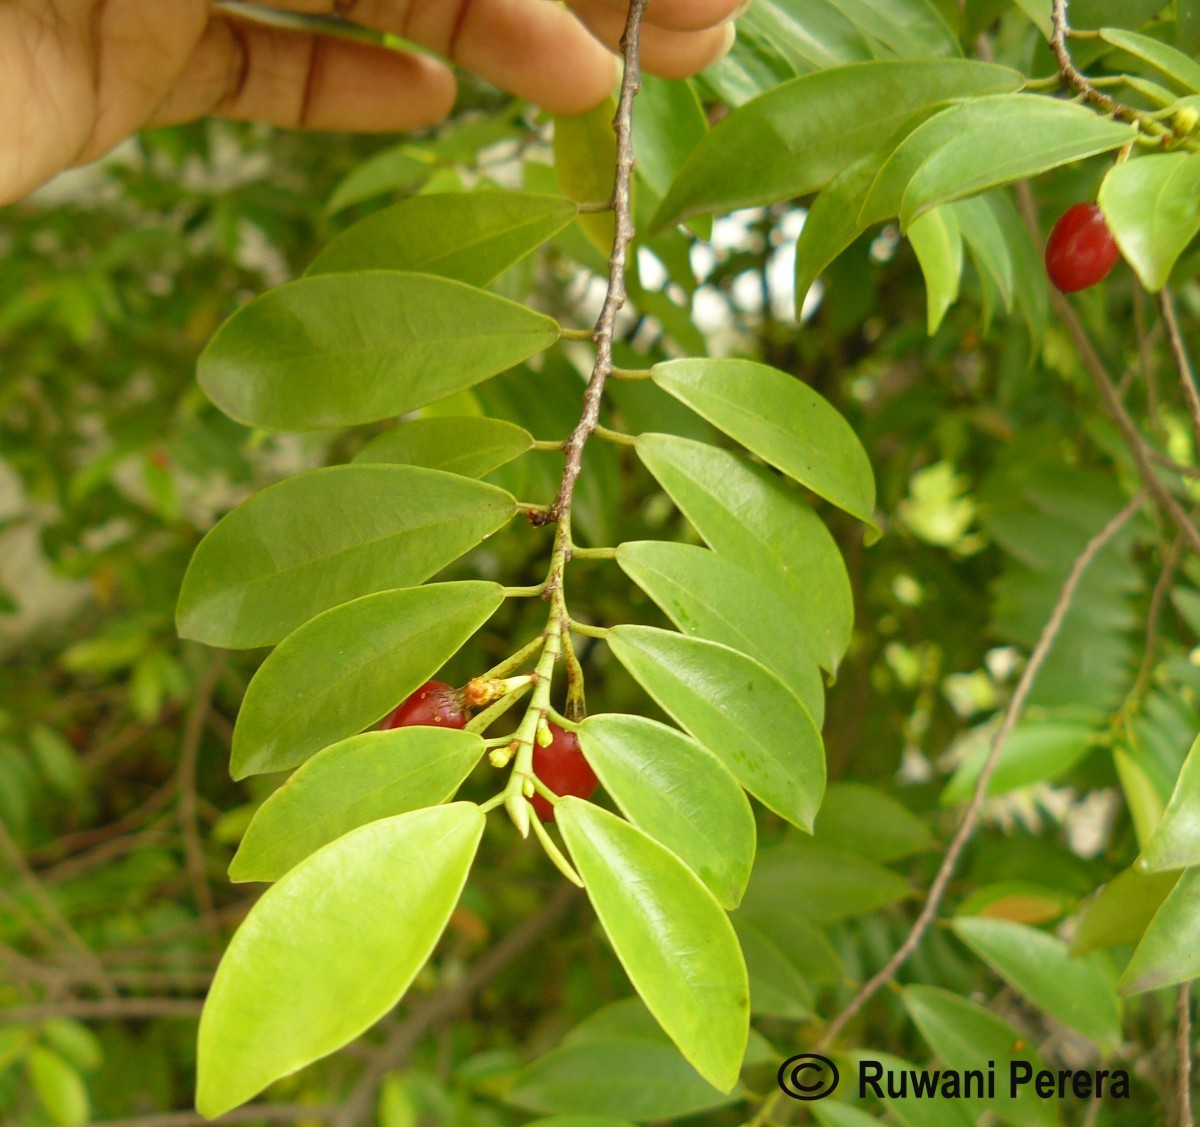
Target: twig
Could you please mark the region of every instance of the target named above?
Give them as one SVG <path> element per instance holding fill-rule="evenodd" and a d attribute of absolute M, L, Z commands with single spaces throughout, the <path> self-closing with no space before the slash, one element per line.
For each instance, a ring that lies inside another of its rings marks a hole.
<path fill-rule="evenodd" d="M 194 1111 L 171 1112 L 117 1120 L 94 1121 L 89 1127 L 207 1127 L 211 1125 L 269 1122 L 285 1123 L 300 1122 L 313 1119 L 330 1119 L 338 1111 L 334 1107 L 298 1104 L 251 1104 L 234 1110 L 214 1119 L 209 1119 Z"/>
<path fill-rule="evenodd" d="M 1186 981 L 1179 989 L 1177 1001 L 1177 1019 L 1176 1038 L 1177 1060 L 1177 1098 L 1179 1114 L 1179 1127 L 1194 1127 L 1191 1096 L 1192 1055 L 1190 1001 L 1191 983 Z"/>
<path fill-rule="evenodd" d="M 367 1120 L 367 1113 L 379 1085 L 386 1073 L 403 1066 L 415 1045 L 428 1030 L 452 1018 L 480 990 L 541 939 L 542 935 L 559 920 L 578 899 L 578 891 L 570 885 L 559 889 L 540 912 L 524 920 L 472 966 L 452 988 L 430 997 L 415 1005 L 407 1019 L 393 1031 L 364 1072 L 332 1121 L 332 1127 L 356 1127 Z"/>
<path fill-rule="evenodd" d="M 1157 646 L 1158 627 L 1166 595 L 1171 585 L 1182 549 L 1183 539 L 1181 535 L 1176 537 L 1163 561 L 1159 577 L 1152 592 L 1147 615 L 1146 635 L 1142 659 L 1133 687 L 1127 700 L 1136 708 L 1147 688 L 1154 666 L 1154 653 Z"/>
<path fill-rule="evenodd" d="M 0 1008 L 0 1026 L 36 1022 L 65 1017 L 83 1020 L 144 1019 L 167 1017 L 194 1017 L 200 1014 L 204 1003 L 199 999 L 151 998 L 113 998 L 97 1000 L 84 1000 L 66 999 L 59 1002 Z"/>
<path fill-rule="evenodd" d="M 220 929 L 214 914 L 214 900 L 208 880 L 197 812 L 197 782 L 196 773 L 198 754 L 214 694 L 228 657 L 223 653 L 213 660 L 200 683 L 183 728 L 181 754 L 176 778 L 179 796 L 178 813 L 184 848 L 186 870 L 193 896 L 205 931 L 214 945 L 220 942 Z"/>
<path fill-rule="evenodd" d="M 1006 743 L 1022 714 L 1030 692 L 1066 617 L 1085 571 L 1098 554 L 1139 510 L 1146 500 L 1146 491 L 1139 491 L 1087 544 L 1071 568 L 1051 615 L 1042 632 L 1018 683 L 977 781 L 970 802 L 932 883 L 921 911 L 905 939 L 880 971 L 864 984 L 852 1000 L 825 1028 L 817 1049 L 828 1047 L 844 1027 L 876 992 L 888 983 L 918 945 L 936 916 L 947 887 L 962 852 L 973 834 L 986 797 L 987 789 Z"/>
<path fill-rule="evenodd" d="M 1175 313 L 1174 302 L 1168 290 L 1164 288 L 1160 294 L 1160 307 L 1180 383 L 1189 408 L 1192 424 L 1193 436 L 1197 451 L 1200 451 L 1200 396 Z"/>
<path fill-rule="evenodd" d="M 617 139 L 617 162 L 612 202 L 615 224 L 614 242 L 609 261 L 608 288 L 600 314 L 591 336 L 596 346 L 596 358 L 584 398 L 584 413 L 564 448 L 565 464 L 560 486 L 547 523 L 564 520 L 569 514 L 576 482 L 580 472 L 583 449 L 598 424 L 601 399 L 607 381 L 613 371 L 613 348 L 617 316 L 627 301 L 626 278 L 628 249 L 635 235 L 632 213 L 632 184 L 635 162 L 632 133 L 633 103 L 642 85 L 639 55 L 641 26 L 646 0 L 630 0 L 627 22 L 621 41 L 624 69 L 614 127 Z"/>
<path fill-rule="evenodd" d="M 1083 99 L 1106 113 L 1125 121 L 1136 124 L 1147 132 L 1162 137 L 1168 142 L 1173 138 L 1173 134 L 1147 114 L 1118 102 L 1098 89 L 1075 67 L 1065 42 L 1071 33 L 1067 17 L 1068 0 L 1052 0 L 1052 33 L 1049 44 L 1058 64 L 1060 80 L 1078 93 Z"/>
<path fill-rule="evenodd" d="M 1183 477 L 1200 478 L 1200 467 L 1184 465 L 1172 459 L 1151 447 L 1147 451 L 1148 456 L 1151 461 Z"/>

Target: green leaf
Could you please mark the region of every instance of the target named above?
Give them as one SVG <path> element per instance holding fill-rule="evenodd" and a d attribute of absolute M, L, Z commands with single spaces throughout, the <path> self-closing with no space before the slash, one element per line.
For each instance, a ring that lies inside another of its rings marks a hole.
<path fill-rule="evenodd" d="M 1097 732 L 1092 725 L 1074 720 L 1048 717 L 1019 724 L 1008 737 L 987 787 L 987 796 L 995 796 L 1061 775 L 1081 759 L 1097 743 Z M 971 748 L 940 795 L 940 801 L 946 805 L 967 800 L 973 792 L 984 763 L 990 754 L 995 728 L 994 724 L 977 731 Z"/>
<path fill-rule="evenodd" d="M 907 234 L 921 267 L 925 279 L 927 296 L 927 332 L 932 336 L 937 330 L 950 306 L 957 300 L 963 267 L 963 241 L 954 212 L 947 208 L 939 208 L 925 213 L 908 227 Z"/>
<path fill-rule="evenodd" d="M 410 271 L 454 279 L 475 286 L 484 286 L 565 228 L 577 215 L 577 207 L 571 200 L 511 190 L 483 190 L 475 192 L 422 195 L 407 199 L 363 219 L 332 239 L 308 268 L 307 275 L 372 270 Z"/>
<path fill-rule="evenodd" d="M 1121 1041 L 1121 1013 L 1113 990 L 1114 980 L 1106 960 L 1096 954 L 1088 958 L 1071 958 L 1066 942 L 1044 932 L 1005 920 L 961 917 L 950 923 L 954 933 L 1002 978 L 1039 1009 L 1097 1043 L 1105 1053 L 1113 1053 Z"/>
<path fill-rule="evenodd" d="M 864 62 L 828 69 L 787 82 L 736 109 L 699 143 L 653 219 L 657 230 L 697 214 L 776 202 L 818 190 L 854 161 L 872 151 L 878 143 L 917 110 L 944 100 L 1019 89 L 1024 77 L 1006 68 L 971 61 L 923 59 Z"/>
<path fill-rule="evenodd" d="M 771 596 L 743 567 L 700 546 L 654 541 L 625 542 L 618 548 L 617 561 L 628 576 L 658 604 L 680 631 L 688 635 L 724 644 L 755 659 L 773 671 L 805 704 L 818 727 L 824 720 L 824 688 L 817 661 L 805 639 L 805 625 L 786 601 Z"/>
<path fill-rule="evenodd" d="M 708 134 L 708 122 L 703 105 L 689 81 L 674 81 L 645 74 L 637 102 L 637 111 L 633 119 L 633 137 L 638 173 L 659 197 L 665 195 L 694 148 Z"/>
<path fill-rule="evenodd" d="M 911 132 L 882 167 L 861 208 L 860 224 L 899 215 L 902 227 L 935 206 L 1117 148 L 1131 139 L 1134 127 L 1109 121 L 1082 106 L 1044 96 L 1022 93 L 979 97 L 948 107 Z"/>
<path fill-rule="evenodd" d="M 1185 870 L 1153 916 L 1118 984 L 1118 991 L 1126 996 L 1190 981 L 1200 976 L 1200 866 Z"/>
<path fill-rule="evenodd" d="M 527 1125 L 527 1127 L 637 1127 L 627 1120 L 616 1119 L 608 1116 L 584 1115 L 565 1115 L 539 1119 Z"/>
<path fill-rule="evenodd" d="M 1072 953 L 1080 955 L 1101 947 L 1134 946 L 1139 942 L 1154 915 L 1179 879 L 1179 872 L 1145 873 L 1135 867 L 1121 872 L 1103 887 L 1087 905 L 1072 942 Z"/>
<path fill-rule="evenodd" d="M 1031 1064 L 1035 1075 L 1046 1067 L 1035 1053 L 1016 1049 L 1026 1042 L 1012 1026 L 981 1006 L 948 991 L 933 987 L 913 985 L 900 991 L 903 1004 L 924 1038 L 946 1067 L 959 1070 L 985 1068 L 989 1062 L 995 1061 L 997 1078 L 1008 1079 L 1012 1060 L 1024 1060 Z M 1055 1101 L 1040 1098 L 1031 1084 L 1022 1085 L 1015 1100 L 1009 1097 L 1008 1083 L 997 1083 L 995 1098 L 972 1102 L 973 1106 L 987 1105 L 1003 1120 L 1018 1127 L 1036 1124 L 1052 1127 L 1059 1122 Z"/>
<path fill-rule="evenodd" d="M 584 114 L 554 117 L 554 158 L 559 181 L 565 195 L 577 203 L 598 203 L 610 200 L 613 194 L 617 155 L 616 138 L 613 127 L 617 103 L 610 97 Z M 611 253 L 614 241 L 615 225 L 612 212 L 580 214 L 579 224 L 590 243 L 606 257 Z"/>
<path fill-rule="evenodd" d="M 365 733 L 328 747 L 309 760 L 263 803 L 252 819 L 228 871 L 232 881 L 275 881 L 319 848 L 368 822 L 447 802 L 482 758 L 484 747 L 480 735 L 425 726 Z"/>
<path fill-rule="evenodd" d="M 1100 38 L 1141 60 L 1164 75 L 1171 83 L 1191 94 L 1200 93 L 1200 64 L 1182 52 L 1154 38 L 1131 31 L 1108 27 L 1099 29 Z"/>
<path fill-rule="evenodd" d="M 179 635 L 216 646 L 242 649 L 273 644 L 320 612 L 363 595 L 422 582 L 502 527 L 517 510 L 512 496 L 495 487 L 438 471 L 404 466 L 367 465 L 333 467 L 307 472 L 265 489 L 222 519 L 198 545 L 184 579 L 176 615 Z"/>
<path fill-rule="evenodd" d="M 777 948 L 799 972 L 806 982 L 824 985 L 842 985 L 848 981 L 847 969 L 838 952 L 824 932 L 790 901 L 782 904 L 763 903 L 764 897 L 757 897 L 754 903 L 745 903 L 732 917 L 737 928 L 743 920 L 749 922 Z"/>
<path fill-rule="evenodd" d="M 750 986 L 751 1013 L 756 1016 L 776 1017 L 792 1020 L 801 1020 L 812 1015 L 813 998 L 802 976 L 781 950 L 748 919 L 735 918 L 735 927 L 746 963 Z"/>
<path fill-rule="evenodd" d="M 913 893 L 907 882 L 893 872 L 865 858 L 812 843 L 791 841 L 760 850 L 744 901 L 745 909 L 752 918 L 761 910 L 784 904 L 814 923 L 826 923 L 871 913 L 910 897 Z"/>
<path fill-rule="evenodd" d="M 383 194 L 408 190 L 428 178 L 436 167 L 432 156 L 406 143 L 387 149 L 373 155 L 348 174 L 335 188 L 327 205 L 329 211 L 333 213 Z"/>
<path fill-rule="evenodd" d="M 399 463 L 439 470 L 470 478 L 481 478 L 532 449 L 534 439 L 525 429 L 503 420 L 465 416 L 452 416 L 404 421 L 390 428 L 365 445 L 354 458 L 355 463 Z"/>
<path fill-rule="evenodd" d="M 934 841 L 925 824 L 894 798 L 875 787 L 859 783 L 833 783 L 827 790 L 814 826 L 814 839 L 818 844 L 848 851 L 878 862 L 890 861 L 933 848 Z"/>
<path fill-rule="evenodd" d="M 56 1053 L 44 1047 L 35 1045 L 29 1050 L 26 1060 L 32 1086 L 50 1122 L 61 1127 L 82 1127 L 90 1120 L 90 1102 L 86 1086 L 76 1070 Z"/>
<path fill-rule="evenodd" d="M 321 614 L 287 637 L 265 660 L 249 684 L 235 725 L 230 768 L 234 778 L 292 768 L 329 744 L 356 733 L 375 722 L 432 676 L 494 612 L 504 599 L 503 588 L 488 582 L 459 582 L 382 592 L 347 603 Z"/>
<path fill-rule="evenodd" d="M 245 1102 L 269 1084 L 338 1049 L 364 1031 L 395 1005 L 432 952 L 460 895 L 483 832 L 485 817 L 474 804 L 459 803 L 398 815 L 362 826 L 317 852 L 264 893 L 237 930 L 219 966 L 204 1008 L 199 1029 L 197 1109 L 211 1119 Z"/>
<path fill-rule="evenodd" d="M 607 791 L 627 818 L 687 864 L 727 909 L 736 907 L 745 888 L 755 853 L 755 824 L 748 801 L 734 776 L 712 752 L 674 729 L 643 717 L 611 714 L 590 716 L 577 732 L 583 752 Z"/>
<path fill-rule="evenodd" d="M 720 758 L 748 791 L 774 812 L 802 828 L 811 829 L 825 785 L 825 762 L 821 736 L 806 708 L 794 693 L 761 664 L 725 646 L 649 627 L 624 625 L 613 628 L 606 638 L 614 655 L 661 707 L 697 740 Z"/>
<path fill-rule="evenodd" d="M 720 1091 L 730 1092 L 737 1081 L 748 1038 L 749 1006 L 747 973 L 732 925 L 712 894 L 676 856 L 637 828 L 593 804 L 567 796 L 556 808 L 557 822 L 603 928 L 636 990 L 658 1022 L 697 1071 Z"/>
<path fill-rule="evenodd" d="M 668 435 L 642 434 L 635 444 L 639 457 L 708 544 L 719 554 L 749 571 L 762 586 L 764 596 L 786 603 L 805 626 L 800 640 L 824 668 L 835 670 L 848 645 L 853 621 L 853 603 L 845 566 L 829 531 L 786 481 L 734 454 L 709 445 Z"/>
<path fill-rule="evenodd" d="M 459 282 L 430 275 L 381 270 L 306 277 L 271 290 L 245 305 L 221 326 L 198 360 L 198 381 L 215 404 L 230 417 L 248 425 L 278 430 L 303 430 L 353 425 L 401 415 L 475 385 L 550 347 L 560 336 L 554 320 L 505 299 Z"/>
<path fill-rule="evenodd" d="M 743 360 L 718 360 L 694 359 L 654 365 L 650 374 L 656 383 L 755 454 L 827 500 L 869 524 L 874 525 L 875 482 L 866 452 L 846 420 L 821 396 L 801 381 L 766 365 Z"/>
<path fill-rule="evenodd" d="M 1200 865 L 1200 736 L 1193 744 L 1181 769 L 1176 784 L 1164 813 L 1139 859 L 1138 867 L 1144 871 L 1157 871 L 1177 869 Z"/>
<path fill-rule="evenodd" d="M 1157 292 L 1165 286 L 1173 266 L 1200 228 L 1200 154 L 1171 153 L 1150 155 L 1116 165 L 1109 171 L 1100 187 L 1098 201 L 1121 251 L 1149 292 Z"/>
<path fill-rule="evenodd" d="M 961 53 L 957 37 L 939 8 L 928 0 L 836 0 L 837 8 L 848 16 L 864 33 L 890 51 L 899 55 L 919 57 Z"/>
<path fill-rule="evenodd" d="M 959 201 L 949 206 L 958 221 L 958 228 L 981 274 L 995 283 L 1007 311 L 1012 310 L 1016 284 L 1015 266 L 1004 228 L 995 210 L 1000 201 L 997 195 L 988 195 Z"/>

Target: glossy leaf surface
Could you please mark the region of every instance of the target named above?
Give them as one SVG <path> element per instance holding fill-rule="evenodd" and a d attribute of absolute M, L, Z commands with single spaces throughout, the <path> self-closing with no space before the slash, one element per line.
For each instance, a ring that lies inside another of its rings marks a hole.
<path fill-rule="evenodd" d="M 1185 760 L 1166 808 L 1138 863 L 1140 869 L 1152 871 L 1178 869 L 1200 865 L 1200 738 L 1196 738 Z"/>
<path fill-rule="evenodd" d="M 1129 995 L 1189 981 L 1200 976 L 1200 867 L 1186 869 L 1153 916 L 1118 984 L 1121 993 Z"/>

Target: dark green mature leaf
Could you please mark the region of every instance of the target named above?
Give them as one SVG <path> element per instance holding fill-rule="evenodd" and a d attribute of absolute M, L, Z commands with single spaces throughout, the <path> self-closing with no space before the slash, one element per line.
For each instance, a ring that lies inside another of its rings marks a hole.
<path fill-rule="evenodd" d="M 708 133 L 708 121 L 702 104 L 691 83 L 664 79 L 645 74 L 638 98 L 638 110 L 633 119 L 633 137 L 638 173 L 659 197 L 665 194 L 695 147 Z"/>
<path fill-rule="evenodd" d="M 744 902 L 747 914 L 753 918 L 761 910 L 784 904 L 811 921 L 825 923 L 871 913 L 910 897 L 913 889 L 896 873 L 860 856 L 808 842 L 792 841 L 760 850 Z"/>
<path fill-rule="evenodd" d="M 763 663 L 797 694 L 819 727 L 824 716 L 824 688 L 817 662 L 803 640 L 805 626 L 789 603 L 758 583 L 752 574 L 730 560 L 699 546 L 657 541 L 627 542 L 618 548 L 617 561 L 625 572 L 653 599 L 684 634 L 727 645 Z"/>
<path fill-rule="evenodd" d="M 559 338 L 556 322 L 513 302 L 456 281 L 424 274 L 380 270 L 308 277 L 271 290 L 239 309 L 215 334 L 198 361 L 198 380 L 208 395 L 228 416 L 249 425 L 279 430 L 303 430 L 354 425 L 400 415 L 466 389 L 546 349 Z"/>
<path fill-rule="evenodd" d="M 394 1006 L 428 958 L 459 898 L 484 828 L 484 817 L 476 805 L 460 803 L 400 815 L 362 826 L 317 852 L 267 891 L 236 932 L 218 968 L 200 1021 L 197 1106 L 203 1115 L 214 1118 L 249 1099 L 268 1084 L 337 1049 L 361 1033 Z"/>
<path fill-rule="evenodd" d="M 1131 31 L 1108 27 L 1099 29 L 1101 39 L 1145 62 L 1158 71 L 1172 84 L 1191 94 L 1200 93 L 1200 64 L 1182 52 L 1154 38 Z"/>
<path fill-rule="evenodd" d="M 875 787 L 853 782 L 840 782 L 829 785 L 814 827 L 814 838 L 819 844 L 852 852 L 878 862 L 890 861 L 932 848 L 934 840 L 925 824 L 894 798 Z"/>
<path fill-rule="evenodd" d="M 802 829 L 811 829 L 825 786 L 825 759 L 820 733 L 800 699 L 765 666 L 725 646 L 649 627 L 624 625 L 613 628 L 606 638 L 614 655 L 667 713 L 726 764 L 741 784 L 767 807 Z"/>
<path fill-rule="evenodd" d="M 705 211 L 722 211 L 783 200 L 815 191 L 870 150 L 914 112 L 947 99 L 1017 90 L 1024 79 L 1017 72 L 993 65 L 954 59 L 910 59 L 859 63 L 825 70 L 792 80 L 742 106 L 719 124 L 696 148 L 655 216 L 654 226 L 659 229 Z"/>
<path fill-rule="evenodd" d="M 911 132 L 882 167 L 860 210 L 860 224 L 898 215 L 904 228 L 920 215 L 939 204 L 965 197 L 1120 147 L 1132 138 L 1134 127 L 1101 118 L 1083 106 L 1044 96 L 1023 93 L 976 97 L 943 110 Z"/>
<path fill-rule="evenodd" d="M 837 7 L 845 14 L 868 36 L 890 51 L 902 56 L 919 57 L 962 54 L 957 37 L 947 20 L 944 11 L 930 0 L 835 0 Z"/>
<path fill-rule="evenodd" d="M 468 416 L 426 418 L 401 422 L 374 438 L 354 458 L 355 463 L 399 463 L 421 466 L 472 478 L 480 478 L 531 450 L 534 440 L 526 429 L 502 420 Z"/>
<path fill-rule="evenodd" d="M 1108 962 L 1102 957 L 1072 958 L 1066 943 L 1055 936 L 1021 924 L 998 919 L 960 917 L 950 924 L 955 934 L 1009 984 L 1036 1007 L 1097 1043 L 1107 1053 L 1114 1052 L 1121 1040 L 1121 1013 L 1113 988 L 1115 979 Z"/>
<path fill-rule="evenodd" d="M 576 204 L 563 198 L 509 190 L 483 190 L 479 192 L 432 194 L 413 197 L 366 217 L 330 241 L 307 270 L 308 275 L 373 270 L 411 271 L 448 278 L 482 287 L 565 228 L 577 216 Z"/>
<path fill-rule="evenodd" d="M 1100 187 L 1098 202 L 1122 253 L 1150 292 L 1156 292 L 1165 286 L 1173 266 L 1200 228 L 1200 154 L 1171 153 L 1151 155 L 1119 164 L 1110 169 Z"/>
<path fill-rule="evenodd" d="M 747 972 L 731 923 L 711 893 L 675 855 L 637 828 L 593 804 L 567 796 L 556 806 L 556 816 L 572 858 L 613 948 L 646 1006 L 696 1070 L 720 1091 L 730 1092 L 737 1082 L 748 1038 L 749 1008 Z"/>
<path fill-rule="evenodd" d="M 1166 809 L 1138 862 L 1139 868 L 1145 871 L 1159 871 L 1185 868 L 1200 865 L 1200 736 L 1193 744 L 1183 765 Z"/>
<path fill-rule="evenodd" d="M 949 308 L 958 298 L 963 266 L 963 240 L 955 214 L 948 208 L 940 208 L 924 213 L 909 226 L 907 234 L 916 255 L 926 282 L 927 304 L 927 331 L 931 336 L 936 332 Z"/>
<path fill-rule="evenodd" d="M 503 526 L 517 510 L 513 497 L 495 487 L 434 470 L 401 466 L 368 465 L 325 468 L 302 474 L 264 490 L 222 519 L 197 547 L 182 585 L 177 611 L 179 635 L 217 646 L 244 648 L 271 645 L 320 612 L 363 595 L 422 582 Z"/>
<path fill-rule="evenodd" d="M 1130 995 L 1181 983 L 1200 977 L 1200 866 L 1185 870 L 1153 916 L 1118 984 L 1119 993 Z"/>
<path fill-rule="evenodd" d="M 329 744 L 355 734 L 384 715 L 434 674 L 494 612 L 504 598 L 503 587 L 487 582 L 460 582 L 381 592 L 341 605 L 321 614 L 288 636 L 266 659 L 249 684 L 235 725 L 230 770 L 235 778 L 294 767 Z"/>
<path fill-rule="evenodd" d="M 451 798 L 484 754 L 482 737 L 465 732 L 423 726 L 360 734 L 327 748 L 303 764 L 255 813 L 228 871 L 234 881 L 275 881 L 315 851 L 361 825 L 414 810 L 439 805 Z"/>
<path fill-rule="evenodd" d="M 902 1001 L 924 1038 L 946 1067 L 960 1070 L 985 1068 L 988 1061 L 994 1061 L 997 1077 L 1008 1078 L 1011 1060 L 1029 1061 L 1035 1074 L 1046 1067 L 1036 1054 L 1019 1048 L 1026 1042 L 1009 1024 L 983 1007 L 948 991 L 933 987 L 915 985 L 906 987 L 901 992 Z M 1051 1127 L 1058 1123 L 1056 1102 L 1039 1097 L 1030 1083 L 1021 1087 L 1015 1100 L 1009 1097 L 1008 1083 L 996 1083 L 996 1098 L 975 1101 L 974 1106 L 988 1106 L 1002 1119 L 1016 1127 L 1026 1127 L 1035 1124 Z"/>
<path fill-rule="evenodd" d="M 577 732 L 583 752 L 605 789 L 628 819 L 674 853 L 700 877 L 725 908 L 735 908 L 740 901 L 751 871 L 755 849 L 755 823 L 748 801 L 734 776 L 711 751 L 674 729 L 642 717 L 612 714 L 590 716 Z"/>
<path fill-rule="evenodd" d="M 799 640 L 825 669 L 835 670 L 848 644 L 853 621 L 853 603 L 845 567 L 837 547 L 826 528 L 792 487 L 784 480 L 734 454 L 706 444 L 665 435 L 642 434 L 635 445 L 640 458 L 713 550 L 752 573 L 770 597 L 786 602 L 805 628 Z"/>
<path fill-rule="evenodd" d="M 869 524 L 874 524 L 875 482 L 868 456 L 848 423 L 823 397 L 799 380 L 769 366 L 748 361 L 694 359 L 658 364 L 651 369 L 651 376 L 657 384 L 760 457 L 822 497 Z"/>

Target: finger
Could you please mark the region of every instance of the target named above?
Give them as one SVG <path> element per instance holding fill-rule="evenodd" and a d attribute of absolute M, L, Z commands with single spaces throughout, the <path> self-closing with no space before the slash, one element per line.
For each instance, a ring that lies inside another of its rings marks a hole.
<path fill-rule="evenodd" d="M 579 113 L 594 106 L 612 91 L 616 79 L 612 57 L 561 5 L 543 0 L 325 0 L 325 11 L 335 10 L 358 24 L 402 36 L 441 55 L 512 94 L 560 114 Z"/>
<path fill-rule="evenodd" d="M 371 132 L 401 131 L 429 126 L 445 118 L 453 108 L 456 83 L 446 67 L 434 60 L 357 43 L 248 24 L 241 21 L 214 18 L 186 70 L 154 117 L 155 125 L 187 120 L 210 113 L 237 119 L 263 121 L 283 127 Z"/>
<path fill-rule="evenodd" d="M 649 24 L 642 26 L 640 40 L 640 57 L 643 68 L 650 73 L 666 78 L 675 79 L 694 75 L 725 56 L 733 46 L 735 35 L 734 24 L 729 23 L 705 30 L 684 32 L 671 30 Z M 570 8 L 598 39 L 613 50 L 618 50 L 627 17 L 601 0 L 573 0 Z"/>
<path fill-rule="evenodd" d="M 749 0 L 649 0 L 645 15 L 645 23 L 673 31 L 693 31 L 714 28 L 742 14 L 748 6 Z M 628 0 L 598 0 L 603 4 L 615 10 L 624 18 L 628 10 Z"/>

